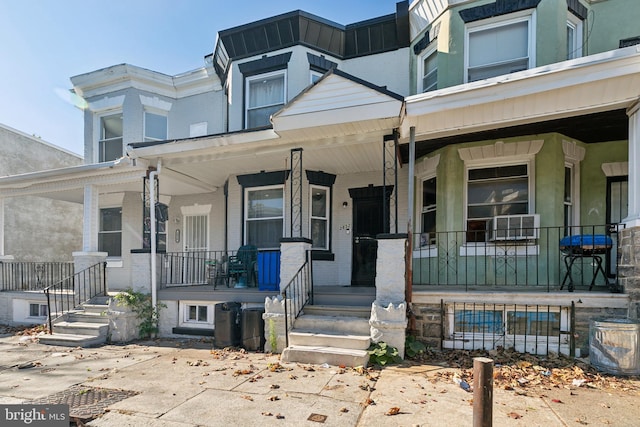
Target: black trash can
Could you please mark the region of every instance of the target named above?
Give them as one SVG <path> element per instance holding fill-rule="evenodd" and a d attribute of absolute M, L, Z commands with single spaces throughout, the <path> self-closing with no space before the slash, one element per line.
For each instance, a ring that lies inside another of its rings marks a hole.
<path fill-rule="evenodd" d="M 262 316 L 265 311 L 264 307 L 255 307 L 251 308 L 247 308 L 242 311 L 241 331 L 242 339 L 242 347 L 250 351 L 263 351 L 265 342 L 264 329 L 265 324 Z"/>
<path fill-rule="evenodd" d="M 240 346 L 240 329 L 241 303 L 235 302 L 216 303 L 214 309 L 214 338 L 216 347 Z"/>

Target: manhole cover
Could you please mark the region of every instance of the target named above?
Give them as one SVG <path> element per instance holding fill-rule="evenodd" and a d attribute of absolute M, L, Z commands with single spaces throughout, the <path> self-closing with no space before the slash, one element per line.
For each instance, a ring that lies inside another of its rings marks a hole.
<path fill-rule="evenodd" d="M 69 416 L 73 418 L 86 419 L 91 419 L 103 413 L 108 406 L 112 404 L 138 394 L 137 392 L 124 390 L 97 388 L 78 385 L 75 385 L 67 389 L 40 399 L 35 400 L 25 403 L 40 404 L 65 404 L 69 405 Z"/>
<path fill-rule="evenodd" d="M 308 417 L 309 422 L 310 421 L 316 422 L 320 423 L 324 423 L 328 417 L 325 415 L 313 413 Z"/>

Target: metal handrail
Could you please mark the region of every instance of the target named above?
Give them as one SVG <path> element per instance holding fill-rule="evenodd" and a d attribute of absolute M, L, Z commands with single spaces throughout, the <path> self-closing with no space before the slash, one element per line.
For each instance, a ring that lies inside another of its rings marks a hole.
<path fill-rule="evenodd" d="M 74 266 L 73 262 L 33 262 L 11 261 L 0 261 L 0 290 L 7 291 L 39 291 L 46 287 L 74 274 Z"/>
<path fill-rule="evenodd" d="M 298 270 L 289 282 L 281 289 L 280 294 L 284 300 L 285 328 L 286 347 L 289 345 L 289 302 L 287 296 L 291 297 L 291 302 L 293 314 L 292 325 L 294 320 L 298 318 L 304 307 L 309 303 L 313 304 L 313 283 L 312 264 L 310 261 L 310 251 L 307 251 L 304 264 Z"/>
<path fill-rule="evenodd" d="M 106 262 L 102 262 L 91 266 L 54 284 L 47 287 L 43 290 L 47 298 L 48 316 L 48 324 L 49 334 L 53 334 L 53 322 L 67 313 L 77 308 L 82 304 L 97 296 L 103 296 L 107 294 L 106 279 Z"/>

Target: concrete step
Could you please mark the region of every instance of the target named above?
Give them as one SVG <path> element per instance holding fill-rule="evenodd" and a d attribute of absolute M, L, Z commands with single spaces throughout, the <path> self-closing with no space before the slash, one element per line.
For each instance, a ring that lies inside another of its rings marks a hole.
<path fill-rule="evenodd" d="M 81 305 L 83 309 L 86 313 L 99 314 L 106 314 L 109 308 L 109 304 L 99 304 L 89 303 L 85 303 Z"/>
<path fill-rule="evenodd" d="M 39 336 L 38 339 L 41 344 L 71 347 L 89 347 L 98 346 L 106 343 L 106 336 L 98 336 L 77 334 L 59 333 L 55 332 L 52 334 L 44 334 Z"/>
<path fill-rule="evenodd" d="M 329 315 L 303 314 L 295 320 L 293 330 L 312 331 L 358 335 L 370 335 L 370 330 L 369 319 L 367 318 L 353 316 Z"/>
<path fill-rule="evenodd" d="M 281 359 L 284 362 L 291 362 L 317 364 L 327 364 L 337 366 L 346 366 L 351 367 L 362 366 L 366 366 L 369 359 L 369 353 L 365 350 L 347 349 L 334 347 L 322 346 L 289 346 L 282 352 Z"/>
<path fill-rule="evenodd" d="M 109 318 L 106 313 L 99 313 L 80 311 L 75 312 L 67 313 L 64 320 L 71 322 L 99 323 L 104 324 L 109 324 Z"/>
<path fill-rule="evenodd" d="M 354 306 L 332 305 L 321 305 L 316 304 L 304 306 L 303 313 L 306 314 L 338 316 L 359 317 L 369 319 L 371 314 L 371 306 Z"/>
<path fill-rule="evenodd" d="M 289 342 L 290 346 L 310 346 L 337 347 L 345 349 L 366 350 L 370 347 L 370 339 L 369 335 L 338 334 L 329 332 L 311 331 L 304 331 L 295 329 L 289 333 Z"/>
<path fill-rule="evenodd" d="M 53 328 L 54 334 L 66 334 L 86 336 L 102 336 L 106 338 L 109 327 L 108 323 L 104 324 L 91 322 L 67 321 L 61 321 L 54 323 Z"/>

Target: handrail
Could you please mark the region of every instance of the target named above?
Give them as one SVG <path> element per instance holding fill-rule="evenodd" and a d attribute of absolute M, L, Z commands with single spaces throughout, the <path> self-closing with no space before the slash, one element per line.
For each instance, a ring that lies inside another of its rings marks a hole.
<path fill-rule="evenodd" d="M 289 328 L 289 303 L 287 299 L 288 294 L 291 298 L 291 303 L 293 311 L 293 317 L 292 321 L 298 318 L 304 307 L 311 302 L 313 305 L 313 283 L 312 264 L 310 261 L 310 251 L 307 251 L 304 264 L 298 270 L 286 286 L 281 289 L 280 294 L 285 302 L 284 306 L 285 322 L 285 332 L 286 346 L 290 345 L 288 336 Z"/>
<path fill-rule="evenodd" d="M 48 324 L 49 334 L 53 334 L 53 322 L 67 313 L 73 310 L 94 297 L 107 294 L 106 279 L 106 262 L 101 262 L 93 265 L 48 287 L 43 290 L 47 298 L 48 316 Z"/>

